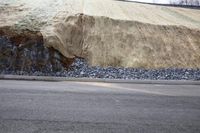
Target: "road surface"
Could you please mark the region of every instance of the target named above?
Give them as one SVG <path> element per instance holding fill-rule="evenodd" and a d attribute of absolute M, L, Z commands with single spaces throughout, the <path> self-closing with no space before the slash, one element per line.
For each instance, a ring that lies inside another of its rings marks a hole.
<path fill-rule="evenodd" d="M 200 133 L 200 86 L 190 85 L 165 85 L 143 84 L 124 84 L 77 82 L 50 82 L 30 81 L 0 80 L 0 133 Z"/>

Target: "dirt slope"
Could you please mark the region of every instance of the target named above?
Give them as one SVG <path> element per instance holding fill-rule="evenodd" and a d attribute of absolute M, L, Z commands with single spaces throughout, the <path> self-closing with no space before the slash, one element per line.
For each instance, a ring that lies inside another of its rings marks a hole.
<path fill-rule="evenodd" d="M 159 6 L 110 0 L 38 0 L 33 3 L 31 0 L 18 0 L 9 2 L 8 0 L 6 6 L 1 0 L 0 13 L 0 33 L 8 35 L 12 32 L 12 37 L 15 32 L 23 31 L 22 29 L 41 32 L 41 36 L 43 37 L 45 46 L 54 48 L 61 52 L 65 57 L 70 58 L 81 57 L 86 58 L 91 65 L 135 67 L 154 68 L 166 68 L 170 67 L 187 68 L 200 68 L 200 10 L 196 9 L 191 9 L 172 7 Z"/>

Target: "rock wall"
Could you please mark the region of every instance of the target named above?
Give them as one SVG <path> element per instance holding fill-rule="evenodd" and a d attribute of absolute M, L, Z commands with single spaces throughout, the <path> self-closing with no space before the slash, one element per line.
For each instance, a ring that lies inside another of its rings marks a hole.
<path fill-rule="evenodd" d="M 44 46 L 42 34 L 40 32 L 36 32 L 27 30 L 28 31 L 22 31 L 18 32 L 11 29 L 7 27 L 3 27 L 5 28 L 0 29 L 0 73 L 12 71 L 23 71 L 31 73 L 33 73 L 37 71 L 47 73 L 55 72 L 67 69 L 74 59 L 70 59 L 66 58 L 59 53 L 59 52 L 52 48 L 47 48 Z"/>
<path fill-rule="evenodd" d="M 87 15 L 79 14 L 74 16 L 70 16 L 52 26 L 51 32 L 45 33 L 49 30 L 43 30 L 42 34 L 43 34 L 46 46 L 55 48 L 59 51 L 66 57 L 70 58 L 81 57 L 87 59 L 90 65 L 96 66 L 120 66 L 124 67 L 147 68 L 168 68 L 172 67 L 181 68 L 200 68 L 200 30 L 196 29 L 189 28 L 182 26 L 178 26 L 156 25 L 138 22 L 137 21 L 117 20 L 106 17 L 89 16 Z"/>

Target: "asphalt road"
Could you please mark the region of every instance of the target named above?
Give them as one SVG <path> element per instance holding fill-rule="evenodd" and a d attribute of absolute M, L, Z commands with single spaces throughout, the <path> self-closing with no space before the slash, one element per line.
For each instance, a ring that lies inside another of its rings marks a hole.
<path fill-rule="evenodd" d="M 175 85 L 131 84 L 122 84 L 78 82 L 52 82 L 0 80 L 0 133 L 200 133 L 200 86 L 190 85 Z"/>

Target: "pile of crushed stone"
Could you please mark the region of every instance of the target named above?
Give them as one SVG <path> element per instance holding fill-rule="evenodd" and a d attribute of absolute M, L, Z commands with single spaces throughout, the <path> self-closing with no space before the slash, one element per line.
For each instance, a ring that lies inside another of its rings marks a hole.
<path fill-rule="evenodd" d="M 55 72 L 51 71 L 50 72 L 40 71 L 31 72 L 23 71 L 10 71 L 0 70 L 0 73 L 3 74 L 25 75 L 38 76 L 47 76 L 68 77 L 72 77 L 81 78 L 85 77 L 86 78 L 93 78 L 112 79 L 125 79 L 123 80 L 129 79 L 133 80 L 136 79 L 147 80 L 145 79 L 156 80 L 200 80 L 200 69 L 179 69 L 175 68 L 161 69 L 141 69 L 135 68 L 109 67 L 105 68 L 99 67 L 90 67 L 84 59 L 79 59 L 77 58 L 73 64 L 72 64 L 68 70 L 63 70 Z"/>

